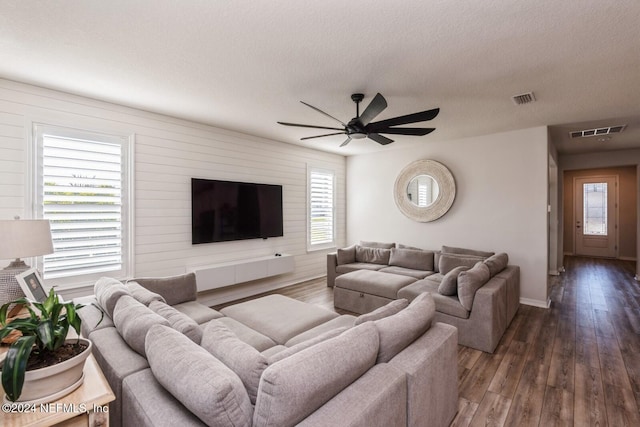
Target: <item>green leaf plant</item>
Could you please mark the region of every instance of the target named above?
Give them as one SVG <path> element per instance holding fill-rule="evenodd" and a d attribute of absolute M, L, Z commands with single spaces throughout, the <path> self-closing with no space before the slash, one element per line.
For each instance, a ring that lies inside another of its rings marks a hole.
<path fill-rule="evenodd" d="M 77 315 L 77 311 L 84 306 L 72 302 L 62 303 L 52 287 L 47 298 L 41 303 L 22 298 L 15 300 L 0 307 L 0 341 L 15 330 L 19 331 L 23 334 L 10 347 L 3 362 L 1 379 L 4 390 L 8 399 L 15 402 L 21 395 L 24 382 L 28 359 L 32 353 L 43 355 L 54 352 L 64 344 L 70 327 L 80 336 L 81 318 Z M 16 318 L 7 324 L 7 312 L 11 304 L 23 304 L 29 312 L 29 318 Z M 32 307 L 36 308 L 38 313 Z"/>

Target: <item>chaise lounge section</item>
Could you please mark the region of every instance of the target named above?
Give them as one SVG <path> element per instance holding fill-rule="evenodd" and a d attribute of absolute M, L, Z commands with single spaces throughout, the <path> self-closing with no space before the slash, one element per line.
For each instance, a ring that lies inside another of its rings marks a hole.
<path fill-rule="evenodd" d="M 399 298 L 404 298 L 410 301 L 425 291 L 431 294 L 435 300 L 437 321 L 458 327 L 460 344 L 490 353 L 494 352 L 502 336 L 513 319 L 519 307 L 519 267 L 508 263 L 508 255 L 469 249 L 444 246 L 438 251 L 424 250 L 391 243 L 362 242 L 358 245 L 343 249 L 327 256 L 327 284 L 334 287 L 334 304 L 338 308 L 357 313 L 366 313 Z"/>

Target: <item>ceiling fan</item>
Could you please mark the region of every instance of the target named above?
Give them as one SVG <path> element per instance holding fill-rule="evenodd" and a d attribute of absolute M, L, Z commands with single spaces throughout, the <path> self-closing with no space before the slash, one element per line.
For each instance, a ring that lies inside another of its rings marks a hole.
<path fill-rule="evenodd" d="M 334 130 L 338 132 L 300 138 L 304 140 L 336 135 L 346 134 L 347 138 L 339 147 L 345 146 L 353 139 L 369 138 L 382 145 L 386 145 L 395 141 L 380 134 L 389 134 L 423 136 L 435 130 L 434 128 L 394 127 L 401 125 L 431 120 L 437 116 L 439 112 L 438 108 L 401 116 L 375 122 L 370 122 L 388 106 L 384 97 L 378 92 L 360 116 L 359 105 L 365 96 L 360 93 L 351 94 L 351 98 L 356 104 L 356 117 L 345 123 L 323 111 L 303 101 L 301 103 L 330 118 L 340 123 L 344 128 L 309 125 L 284 122 L 277 122 L 282 125 L 317 129 Z"/>

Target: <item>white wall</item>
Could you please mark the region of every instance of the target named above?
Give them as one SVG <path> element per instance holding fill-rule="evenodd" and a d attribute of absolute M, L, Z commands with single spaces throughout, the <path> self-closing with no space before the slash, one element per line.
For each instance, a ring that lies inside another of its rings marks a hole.
<path fill-rule="evenodd" d="M 349 157 L 347 163 L 347 242 L 352 243 L 362 240 L 398 242 L 429 249 L 439 249 L 442 244 L 509 253 L 510 263 L 521 266 L 521 295 L 523 303 L 547 307 L 547 242 L 548 142 L 546 126 L 522 130 L 453 141 L 439 142 L 430 136 L 410 149 L 392 151 Z M 457 190 L 456 198 L 451 209 L 445 216 L 431 223 L 417 223 L 403 216 L 394 203 L 393 190 L 396 177 L 406 165 L 417 159 L 433 159 L 447 166 L 455 178 Z"/>
<path fill-rule="evenodd" d="M 164 276 L 184 273 L 189 266 L 209 264 L 279 253 L 295 254 L 295 273 L 203 295 L 203 301 L 212 304 L 236 298 L 251 292 L 261 291 L 326 275 L 325 251 L 306 253 L 306 168 L 308 162 L 334 169 L 337 175 L 337 244 L 345 244 L 345 157 L 265 139 L 63 93 L 0 79 L 0 219 L 11 219 L 15 214 L 27 219 L 31 214 L 28 195 L 29 178 L 28 173 L 29 147 L 33 121 L 108 132 L 135 134 L 135 269 L 134 276 Z M 190 177 L 233 180 L 283 185 L 284 213 L 284 237 L 191 246 Z M 87 289 L 81 289 L 71 295 L 88 294 Z"/>

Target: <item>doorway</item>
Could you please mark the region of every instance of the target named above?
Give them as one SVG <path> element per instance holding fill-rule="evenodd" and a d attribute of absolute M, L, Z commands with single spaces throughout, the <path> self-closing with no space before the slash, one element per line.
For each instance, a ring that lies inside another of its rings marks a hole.
<path fill-rule="evenodd" d="M 618 211 L 618 175 L 598 176 L 574 178 L 574 222 L 575 254 L 585 256 L 616 258 L 618 250 L 618 229 L 617 225 Z"/>

